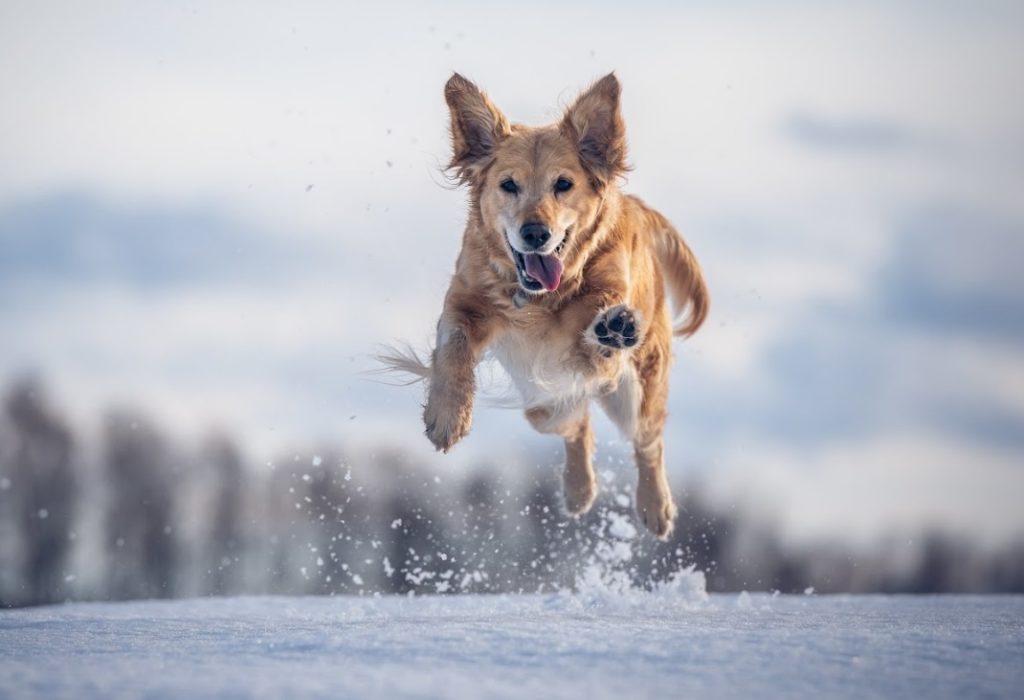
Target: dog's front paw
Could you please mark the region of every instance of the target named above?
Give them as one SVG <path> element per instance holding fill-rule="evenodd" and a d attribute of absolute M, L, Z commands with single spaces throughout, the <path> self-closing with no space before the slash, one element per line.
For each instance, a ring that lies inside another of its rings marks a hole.
<path fill-rule="evenodd" d="M 601 345 L 611 348 L 631 348 L 639 342 L 641 335 L 637 314 L 625 304 L 620 304 L 599 312 L 592 326 L 596 339 Z"/>
<path fill-rule="evenodd" d="M 641 476 L 638 486 L 636 502 L 638 512 L 648 530 L 660 540 L 666 540 L 672 532 L 677 511 L 670 491 L 662 479 L 654 477 L 645 478 Z"/>
<path fill-rule="evenodd" d="M 423 416 L 425 428 L 425 434 L 437 450 L 447 453 L 451 448 L 469 432 L 472 421 L 472 398 L 461 402 L 452 400 L 450 395 L 432 396 L 428 397 Z"/>

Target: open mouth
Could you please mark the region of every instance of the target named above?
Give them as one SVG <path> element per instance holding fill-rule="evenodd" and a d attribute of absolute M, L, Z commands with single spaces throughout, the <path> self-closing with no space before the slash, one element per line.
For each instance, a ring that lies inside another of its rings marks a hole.
<path fill-rule="evenodd" d="M 549 254 L 531 253 L 520 253 L 508 243 L 516 264 L 520 284 L 527 292 L 538 293 L 543 290 L 548 292 L 556 290 L 560 284 L 563 266 L 560 256 L 566 244 L 566 238 Z"/>

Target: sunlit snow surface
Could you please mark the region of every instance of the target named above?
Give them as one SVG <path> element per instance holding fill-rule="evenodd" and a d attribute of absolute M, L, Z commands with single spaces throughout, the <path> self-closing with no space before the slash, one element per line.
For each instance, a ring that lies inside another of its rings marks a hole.
<path fill-rule="evenodd" d="M 79 604 L 0 612 L 0 698 L 198 698 L 202 697 L 329 698 L 626 698 L 799 696 L 806 697 L 1021 697 L 1024 692 L 1024 597 L 840 597 L 744 595 L 706 595 L 686 585 L 657 593 L 389 598 L 248 598 L 97 604 Z"/>

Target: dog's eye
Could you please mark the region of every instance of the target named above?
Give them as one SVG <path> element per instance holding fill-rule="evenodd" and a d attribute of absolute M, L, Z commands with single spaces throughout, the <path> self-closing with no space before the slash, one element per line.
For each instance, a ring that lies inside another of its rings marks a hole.
<path fill-rule="evenodd" d="M 556 182 L 553 190 L 557 193 L 561 193 L 570 190 L 573 186 L 572 182 L 565 178 L 559 178 Z"/>
<path fill-rule="evenodd" d="M 511 179 L 507 179 L 502 181 L 500 185 L 501 189 L 509 193 L 514 194 L 518 194 L 519 189 L 516 183 Z"/>

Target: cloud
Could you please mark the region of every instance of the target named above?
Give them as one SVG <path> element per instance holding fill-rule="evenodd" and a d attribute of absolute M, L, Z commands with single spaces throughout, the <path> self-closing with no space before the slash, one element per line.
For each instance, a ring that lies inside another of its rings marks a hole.
<path fill-rule="evenodd" d="M 336 257 L 323 245 L 301 239 L 288 241 L 230 219 L 212 208 L 145 204 L 110 203 L 80 191 L 64 191 L 0 207 L 0 238 L 5 252 L 0 258 L 0 285 L 5 287 L 26 282 L 71 287 L 116 281 L 138 290 L 257 281 L 279 283 L 299 270 L 325 264 L 325 256 Z"/>
<path fill-rule="evenodd" d="M 832 119 L 797 111 L 784 121 L 783 132 L 788 138 L 805 147 L 836 152 L 844 151 L 852 153 L 881 154 L 903 152 L 919 149 L 925 145 L 926 140 L 905 127 L 884 119 L 858 118 Z"/>
<path fill-rule="evenodd" d="M 752 444 L 781 440 L 818 449 L 834 441 L 867 440 L 885 432 L 910 431 L 1024 450 L 1024 401 L 1014 397 L 1024 395 L 1024 280 L 1016 271 L 1017 261 L 1024 258 L 1024 236 L 1011 213 L 982 212 L 964 203 L 948 202 L 907 207 L 886 224 L 888 252 L 861 276 L 862 291 L 842 285 L 829 292 L 799 265 L 776 268 L 786 282 L 765 291 L 785 313 L 764 302 L 760 319 L 752 306 L 723 328 L 711 328 L 683 351 L 672 396 L 674 422 L 687 437 L 688 449 L 711 455 L 737 439 Z M 785 289 L 805 290 L 805 294 L 785 294 Z M 774 270 L 770 257 L 763 266 Z"/>
<path fill-rule="evenodd" d="M 942 334 L 961 333 L 1006 340 L 1019 345 L 1024 341 L 1024 277 L 1020 270 L 1020 261 L 1024 260 L 1024 215 L 980 210 L 953 202 L 942 202 L 921 207 L 902 217 L 894 231 L 895 249 L 889 261 L 878 274 L 878 305 L 888 323 L 928 329 Z"/>

